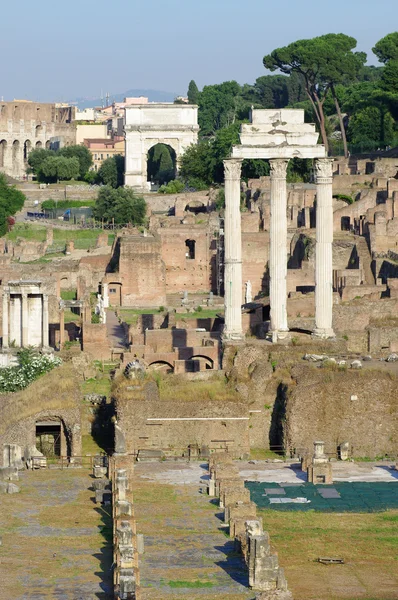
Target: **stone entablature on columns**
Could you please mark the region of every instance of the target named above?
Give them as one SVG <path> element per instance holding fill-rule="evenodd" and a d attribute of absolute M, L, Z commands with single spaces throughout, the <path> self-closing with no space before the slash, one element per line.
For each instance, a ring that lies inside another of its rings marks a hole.
<path fill-rule="evenodd" d="M 326 339 L 334 337 L 332 322 L 333 292 L 333 208 L 333 159 L 327 158 L 322 158 L 315 161 L 315 171 L 317 190 L 316 217 L 316 250 L 315 273 L 315 323 L 314 336 Z"/>
<path fill-rule="evenodd" d="M 175 151 L 177 172 L 181 156 L 190 145 L 197 142 L 199 128 L 197 113 L 199 108 L 195 105 L 154 103 L 152 104 L 133 105 L 125 107 L 125 185 L 143 190 L 149 190 L 150 184 L 147 180 L 147 156 L 149 149 L 159 143 L 168 145 Z"/>
<path fill-rule="evenodd" d="M 240 196 L 241 160 L 229 159 L 224 161 L 225 185 L 224 242 L 225 246 L 224 261 L 224 287 L 225 323 L 223 335 L 224 340 L 238 340 L 243 339 L 241 308 L 242 302 L 242 268 Z"/>
<path fill-rule="evenodd" d="M 287 297 L 286 288 L 287 257 L 286 182 L 285 174 L 288 162 L 292 158 L 309 159 L 325 159 L 326 155 L 325 146 L 318 144 L 319 135 L 314 124 L 304 123 L 304 113 L 303 109 L 261 110 L 254 109 L 251 115 L 251 123 L 241 125 L 240 144 L 233 147 L 232 159 L 269 159 L 271 163 L 271 212 L 270 235 L 270 287 L 271 335 L 273 342 L 286 336 L 288 330 L 286 312 Z M 331 253 L 330 231 L 324 223 L 321 236 L 324 249 L 317 251 L 318 271 L 317 285 L 319 306 L 317 326 L 321 331 L 322 335 L 327 337 L 331 336 L 331 310 L 329 306 L 330 288 L 329 284 L 332 280 L 332 265 L 329 259 L 329 245 Z M 323 224 L 323 215 L 329 214 L 329 199 L 331 183 L 322 183 L 320 178 L 319 190 L 323 197 L 321 201 L 322 213 L 319 217 Z M 235 314 L 238 309 L 237 296 L 234 305 L 230 310 Z M 330 218 L 331 228 L 334 220 Z"/>

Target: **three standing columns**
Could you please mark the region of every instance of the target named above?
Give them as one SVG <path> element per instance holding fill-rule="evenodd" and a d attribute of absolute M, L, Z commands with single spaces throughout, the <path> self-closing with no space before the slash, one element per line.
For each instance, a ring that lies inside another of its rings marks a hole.
<path fill-rule="evenodd" d="M 286 337 L 288 331 L 287 318 L 287 203 L 287 192 L 286 177 L 289 160 L 285 159 L 271 159 L 270 164 L 271 198 L 270 205 L 270 226 L 269 235 L 270 239 L 269 270 L 270 314 L 270 332 L 272 341 L 275 342 Z"/>
<path fill-rule="evenodd" d="M 239 340 L 243 338 L 241 307 L 242 303 L 242 255 L 241 228 L 240 197 L 241 159 L 228 159 L 224 161 L 225 187 L 225 205 L 224 228 L 225 232 L 224 241 L 225 245 L 224 262 L 224 288 L 225 322 L 223 336 L 224 340 Z"/>
<path fill-rule="evenodd" d="M 316 217 L 316 250 L 315 273 L 315 327 L 313 335 L 322 338 L 334 337 L 332 322 L 333 302 L 333 259 L 332 255 L 333 237 L 333 166 L 333 159 L 323 158 L 315 160 L 315 167 L 317 190 Z"/>

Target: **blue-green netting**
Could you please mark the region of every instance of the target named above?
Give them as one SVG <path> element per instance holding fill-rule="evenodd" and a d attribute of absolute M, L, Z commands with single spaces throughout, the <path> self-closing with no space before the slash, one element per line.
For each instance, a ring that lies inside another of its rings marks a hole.
<path fill-rule="evenodd" d="M 398 509 L 398 481 L 386 482 L 342 482 L 331 485 L 316 485 L 309 483 L 305 483 L 294 485 L 289 484 L 285 488 L 282 484 L 263 482 L 256 482 L 246 481 L 245 485 L 250 491 L 251 500 L 260 508 L 267 508 L 282 511 L 304 511 L 313 510 L 323 512 L 373 512 L 384 511 L 388 509 Z M 311 501 L 307 504 L 270 504 L 270 498 L 297 498 L 303 497 Z M 324 498 L 318 493 L 320 488 L 334 488 L 340 494 L 341 498 Z M 269 493 L 272 488 L 282 488 L 286 491 L 284 495 Z M 267 495 L 265 489 L 269 490 Z"/>

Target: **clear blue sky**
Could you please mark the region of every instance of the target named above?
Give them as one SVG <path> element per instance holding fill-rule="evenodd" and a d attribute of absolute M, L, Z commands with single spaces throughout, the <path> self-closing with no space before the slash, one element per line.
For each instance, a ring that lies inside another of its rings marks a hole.
<path fill-rule="evenodd" d="M 251 83 L 265 72 L 262 63 L 263 56 L 276 48 L 296 40 L 332 32 L 350 34 L 358 40 L 358 48 L 367 52 L 369 63 L 377 64 L 370 48 L 383 36 L 398 28 L 398 0 L 238 0 L 58 0 L 20 0 L 6 3 L 1 7 L 0 66 L 0 94 L 4 99 L 23 98 L 45 101 L 67 101 L 79 96 L 99 96 L 101 89 L 112 94 L 135 88 L 147 88 L 185 94 L 190 79 L 195 79 L 199 87 L 232 79 L 242 83 Z"/>

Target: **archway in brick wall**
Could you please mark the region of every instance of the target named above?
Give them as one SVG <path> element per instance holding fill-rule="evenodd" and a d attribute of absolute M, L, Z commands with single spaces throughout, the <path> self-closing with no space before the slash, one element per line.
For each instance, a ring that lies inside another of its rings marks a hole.
<path fill-rule="evenodd" d="M 165 361 L 154 361 L 148 365 L 148 369 L 163 373 L 173 373 L 174 371 L 174 366 L 169 363 Z"/>
<path fill-rule="evenodd" d="M 4 168 L 5 166 L 6 155 L 7 149 L 7 141 L 3 139 L 3 140 L 0 141 L 0 168 Z"/>
<path fill-rule="evenodd" d="M 195 355 L 190 358 L 190 360 L 198 360 L 204 367 L 205 368 L 200 370 L 212 370 L 214 367 L 214 360 L 211 358 L 207 356 L 203 355 Z"/>

